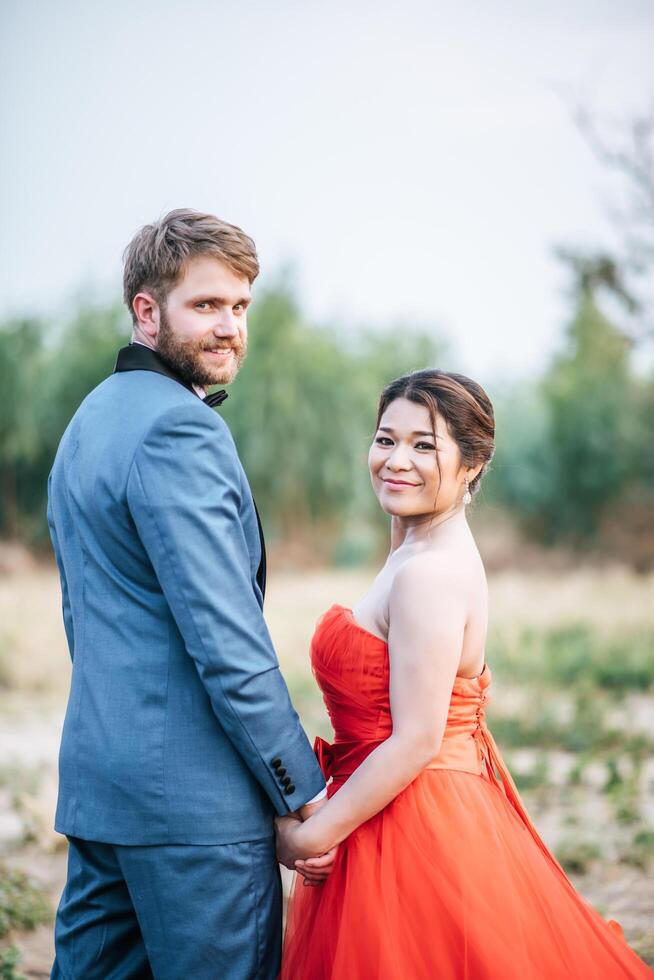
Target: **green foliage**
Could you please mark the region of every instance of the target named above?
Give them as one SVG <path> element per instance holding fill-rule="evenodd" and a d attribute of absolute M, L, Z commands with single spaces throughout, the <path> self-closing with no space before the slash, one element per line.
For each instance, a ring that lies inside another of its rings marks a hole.
<path fill-rule="evenodd" d="M 496 425 L 496 450 L 488 475 L 484 477 L 483 489 L 485 496 L 499 503 L 520 519 L 526 527 L 537 526 L 541 515 L 556 492 L 553 469 L 549 464 L 550 442 L 546 403 L 540 385 L 516 385 L 504 389 L 493 397 Z"/>
<path fill-rule="evenodd" d="M 622 848 L 620 855 L 620 861 L 625 864 L 645 870 L 647 870 L 654 865 L 654 829 L 647 827 L 642 827 L 634 833 L 632 838 L 628 845 Z"/>
<path fill-rule="evenodd" d="M 408 371 L 441 364 L 444 346 L 436 336 L 398 323 L 386 330 L 369 331 L 309 323 L 298 304 L 292 283 L 284 279 L 257 293 L 250 317 L 250 353 L 221 413 L 231 426 L 271 541 L 310 542 L 317 557 L 348 565 L 373 558 L 389 526 L 370 489 L 366 461 L 380 392 L 388 381 Z M 484 486 L 484 496 L 517 517 L 528 531 L 549 542 L 564 540 L 591 547 L 613 516 L 614 533 L 621 531 L 624 513 L 635 513 L 643 526 L 654 512 L 654 443 L 650 431 L 654 408 L 654 380 L 635 379 L 631 371 L 628 348 L 618 329 L 598 310 L 590 283 L 583 279 L 577 291 L 577 306 L 564 348 L 540 380 L 495 392 L 498 450 Z M 66 322 L 52 326 L 27 317 L 0 324 L 0 381 L 4 395 L 0 411 L 0 537 L 20 537 L 33 543 L 46 542 L 45 507 L 47 477 L 62 433 L 84 396 L 111 373 L 118 348 L 129 340 L 128 316 L 119 304 L 81 305 Z M 637 529 L 638 567 L 647 567 L 654 553 L 654 542 Z M 614 672 L 615 685 L 625 684 L 618 667 Z"/>
<path fill-rule="evenodd" d="M 589 689 L 623 695 L 631 691 L 648 692 L 654 685 L 654 636 L 650 630 L 628 631 L 622 629 L 614 633 L 594 631 L 588 624 L 572 622 L 547 629 L 524 627 L 511 636 L 497 630 L 491 630 L 487 647 L 487 656 L 497 673 L 508 680 L 541 683 L 568 690 L 585 686 Z M 597 710 L 596 701 L 593 710 Z"/>
<path fill-rule="evenodd" d="M 0 517 L 0 533 L 7 537 L 22 537 L 32 542 L 43 541 L 46 535 L 45 510 L 47 479 L 61 435 L 83 398 L 112 371 L 118 348 L 126 342 L 128 336 L 124 316 L 117 305 L 81 308 L 57 335 L 46 338 L 46 326 L 34 320 L 11 321 L 0 327 L 0 380 L 2 384 L 3 400 L 0 412 L 0 475 L 2 482 Z"/>
<path fill-rule="evenodd" d="M 22 959 L 22 955 L 20 951 L 16 946 L 12 946 L 0 949 L 0 980 L 27 980 L 24 975 L 16 972 L 16 968 Z"/>
<path fill-rule="evenodd" d="M 633 825 L 639 822 L 641 806 L 641 781 L 642 765 L 647 749 L 643 746 L 625 756 L 620 760 L 613 756 L 607 759 L 608 778 L 603 790 L 611 802 L 617 823 L 623 825 Z M 620 761 L 626 771 L 621 771 Z"/>
<path fill-rule="evenodd" d="M 4 528 L 7 535 L 17 537 L 21 530 L 19 507 L 19 486 L 21 469 L 33 462 L 38 451 L 39 443 L 35 393 L 39 375 L 38 366 L 41 354 L 42 336 L 40 324 L 32 319 L 10 320 L 0 331 L 0 390 L 2 394 L 2 408 L 0 412 L 0 527 Z"/>
<path fill-rule="evenodd" d="M 641 957 L 645 963 L 651 967 L 654 967 L 654 928 L 633 943 L 633 948 L 637 955 Z"/>
<path fill-rule="evenodd" d="M 549 417 L 552 476 L 556 492 L 543 514 L 549 535 L 555 537 L 566 531 L 578 537 L 587 537 L 597 530 L 601 516 L 608 504 L 618 498 L 634 467 L 635 459 L 631 436 L 634 411 L 634 386 L 631 382 L 627 341 L 599 310 L 591 293 L 585 290 L 580 296 L 576 313 L 569 330 L 568 347 L 553 363 L 545 378 L 544 391 Z"/>
<path fill-rule="evenodd" d="M 510 510 L 526 530 L 548 545 L 560 542 L 586 549 L 596 547 L 606 539 L 606 548 L 621 546 L 621 553 L 642 570 L 654 562 L 654 534 L 646 532 L 654 521 L 654 441 L 651 436 L 651 421 L 654 416 L 654 378 L 642 379 L 632 372 L 630 346 L 620 329 L 601 312 L 595 298 L 596 285 L 581 274 L 576 289 L 576 307 L 563 347 L 540 380 L 506 389 L 496 398 L 497 447 L 493 466 L 485 485 L 491 499 Z"/>
<path fill-rule="evenodd" d="M 323 519 L 341 520 L 348 501 L 348 488 L 352 483 L 352 455 L 344 435 L 348 433 L 351 411 L 349 402 L 351 362 L 328 331 L 308 328 L 303 322 L 291 292 L 283 287 L 259 297 L 251 316 L 249 355 L 222 413 L 230 426 L 267 526 L 273 525 L 279 535 L 290 536 L 295 528 Z"/>
<path fill-rule="evenodd" d="M 517 787 L 520 792 L 537 790 L 548 786 L 550 781 L 550 776 L 548 759 L 546 753 L 542 752 L 538 756 L 529 770 L 525 771 L 516 769 L 509 764 L 512 776 Z"/>
<path fill-rule="evenodd" d="M 507 715 L 499 714 L 494 710 L 489 711 L 489 723 L 495 738 L 501 748 L 538 748 L 543 750 L 560 748 L 564 730 L 552 712 L 547 708 L 540 707 L 537 703 L 531 703 L 529 711 L 524 713 L 514 712 Z"/>
<path fill-rule="evenodd" d="M 602 855 L 600 847 L 594 842 L 581 839 L 573 836 L 562 839 L 556 849 L 556 857 L 565 870 L 570 873 L 585 874 Z"/>
<path fill-rule="evenodd" d="M 61 433 L 85 396 L 112 372 L 118 349 L 129 341 L 129 329 L 124 311 L 117 303 L 107 306 L 81 306 L 67 325 L 58 343 L 48 350 L 43 362 L 43 378 L 38 402 L 41 407 L 39 419 L 43 439 L 50 448 L 58 443 Z"/>
<path fill-rule="evenodd" d="M 51 910 L 44 892 L 29 879 L 27 875 L 20 871 L 8 868 L 0 863 L 0 938 L 6 935 L 10 929 L 19 929 L 30 930 L 43 923 L 50 921 L 52 916 Z"/>

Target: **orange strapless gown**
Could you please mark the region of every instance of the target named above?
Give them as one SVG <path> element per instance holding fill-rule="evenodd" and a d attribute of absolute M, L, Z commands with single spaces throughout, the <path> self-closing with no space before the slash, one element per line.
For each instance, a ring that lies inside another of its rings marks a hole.
<path fill-rule="evenodd" d="M 484 719 L 491 676 L 487 665 L 478 679 L 456 678 L 440 756 L 382 811 L 359 827 L 340 845 L 334 871 L 323 886 L 301 887 L 302 878 L 296 877 L 288 913 L 282 968 L 282 980 L 537 980 L 607 980 L 611 978 L 651 978 L 654 974 L 625 943 L 618 923 L 605 921 L 576 891 L 533 827 Z M 387 644 L 355 623 L 350 610 L 335 605 L 321 618 L 311 645 L 312 665 L 335 730 L 334 744 L 316 739 L 316 750 L 332 796 L 372 750 L 390 735 L 392 727 L 388 693 L 389 674 Z"/>

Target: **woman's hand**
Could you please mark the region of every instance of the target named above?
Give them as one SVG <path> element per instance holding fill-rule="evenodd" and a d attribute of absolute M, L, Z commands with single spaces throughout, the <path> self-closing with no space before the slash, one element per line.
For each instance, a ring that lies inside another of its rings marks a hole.
<path fill-rule="evenodd" d="M 303 885 L 310 886 L 315 886 L 323 884 L 332 872 L 338 848 L 337 846 L 319 857 L 296 861 L 295 870 L 304 878 Z"/>
<path fill-rule="evenodd" d="M 337 853 L 337 846 L 321 855 L 312 845 L 309 824 L 310 820 L 303 823 L 296 817 L 291 815 L 275 818 L 277 857 L 278 861 L 290 870 L 295 870 L 305 878 L 304 883 L 313 885 L 322 884 L 332 871 Z"/>

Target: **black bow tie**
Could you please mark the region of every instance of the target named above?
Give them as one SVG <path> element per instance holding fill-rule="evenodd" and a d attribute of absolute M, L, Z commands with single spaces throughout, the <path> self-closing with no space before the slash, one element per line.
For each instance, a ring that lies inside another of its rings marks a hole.
<path fill-rule="evenodd" d="M 223 403 L 228 396 L 228 393 L 223 389 L 219 390 L 206 396 L 202 401 L 211 408 L 218 407 Z"/>

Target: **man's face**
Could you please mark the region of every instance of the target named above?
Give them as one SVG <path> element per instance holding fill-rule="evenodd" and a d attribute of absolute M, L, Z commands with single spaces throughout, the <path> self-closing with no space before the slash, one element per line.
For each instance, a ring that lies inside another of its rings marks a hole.
<path fill-rule="evenodd" d="M 188 383 L 204 386 L 229 383 L 233 381 L 246 354 L 247 346 L 246 311 L 250 301 L 250 285 L 247 279 L 238 275 L 219 259 L 209 256 L 200 256 L 189 260 L 182 280 L 169 292 L 164 305 L 159 308 L 159 329 L 157 339 L 157 349 L 162 358 Z"/>

